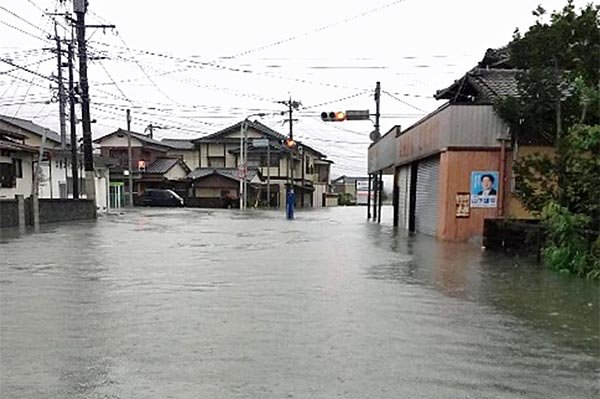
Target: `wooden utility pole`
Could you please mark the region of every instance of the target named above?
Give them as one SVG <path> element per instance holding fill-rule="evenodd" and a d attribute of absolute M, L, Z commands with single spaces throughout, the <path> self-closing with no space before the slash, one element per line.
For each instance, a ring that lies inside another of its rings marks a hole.
<path fill-rule="evenodd" d="M 70 134 L 71 156 L 72 191 L 73 199 L 79 199 L 79 173 L 77 147 L 77 136 L 76 132 L 77 120 L 75 108 L 75 101 L 74 80 L 73 65 L 74 51 L 73 46 L 74 40 L 73 34 L 71 40 L 68 44 L 68 62 L 69 94 Z"/>

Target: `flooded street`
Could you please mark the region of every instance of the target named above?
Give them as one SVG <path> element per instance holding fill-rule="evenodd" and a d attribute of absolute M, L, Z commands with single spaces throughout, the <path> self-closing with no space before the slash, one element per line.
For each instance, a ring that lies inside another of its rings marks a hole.
<path fill-rule="evenodd" d="M 599 286 L 581 279 L 564 277 L 522 261 L 484 252 L 476 245 L 442 243 L 426 236 L 411 237 L 365 221 L 366 208 L 330 208 L 298 213 L 295 221 L 286 221 L 281 212 L 180 209 L 146 209 L 102 217 L 98 221 L 43 226 L 41 234 L 2 233 L 0 245 L 0 397 L 5 398 L 423 398 L 591 398 L 599 396 L 600 351 Z"/>

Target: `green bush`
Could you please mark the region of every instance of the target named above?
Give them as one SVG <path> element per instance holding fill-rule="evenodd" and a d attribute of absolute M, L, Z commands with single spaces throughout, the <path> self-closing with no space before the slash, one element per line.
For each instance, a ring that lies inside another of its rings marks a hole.
<path fill-rule="evenodd" d="M 572 212 L 555 202 L 550 202 L 543 208 L 543 223 L 547 234 L 545 247 L 543 251 L 544 263 L 550 268 L 565 274 L 574 274 L 594 279 L 600 279 L 600 236 L 591 243 L 593 231 L 588 230 L 591 217 Z"/>
<path fill-rule="evenodd" d="M 351 194 L 349 193 L 341 193 L 340 195 L 339 193 L 338 203 L 339 205 L 344 206 L 355 205 L 355 202 Z"/>

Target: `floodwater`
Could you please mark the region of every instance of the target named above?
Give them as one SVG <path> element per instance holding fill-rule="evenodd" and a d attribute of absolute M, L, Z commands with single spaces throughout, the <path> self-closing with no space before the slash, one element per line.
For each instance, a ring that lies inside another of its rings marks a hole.
<path fill-rule="evenodd" d="M 365 222 L 365 208 L 331 208 L 297 213 L 296 221 L 285 221 L 282 212 L 178 209 L 145 209 L 102 217 L 98 221 L 43 226 L 40 234 L 4 232 L 0 239 L 0 398 L 355 398 L 597 398 L 600 393 L 599 284 L 551 273 L 525 261 L 483 252 L 477 245 L 440 243 L 428 237 L 397 234 L 388 226 Z"/>

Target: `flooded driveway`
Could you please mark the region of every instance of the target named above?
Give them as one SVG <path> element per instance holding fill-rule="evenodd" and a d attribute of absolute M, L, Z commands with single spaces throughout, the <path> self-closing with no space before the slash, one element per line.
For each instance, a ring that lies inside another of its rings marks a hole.
<path fill-rule="evenodd" d="M 332 208 L 298 213 L 297 221 L 286 221 L 281 212 L 143 209 L 88 222 L 43 226 L 41 234 L 2 233 L 0 247 L 0 398 L 358 398 L 593 398 L 599 395 L 599 285 L 554 274 L 522 261 L 484 252 L 474 245 L 440 243 L 432 239 L 395 234 L 389 226 L 366 223 L 364 208 Z"/>

